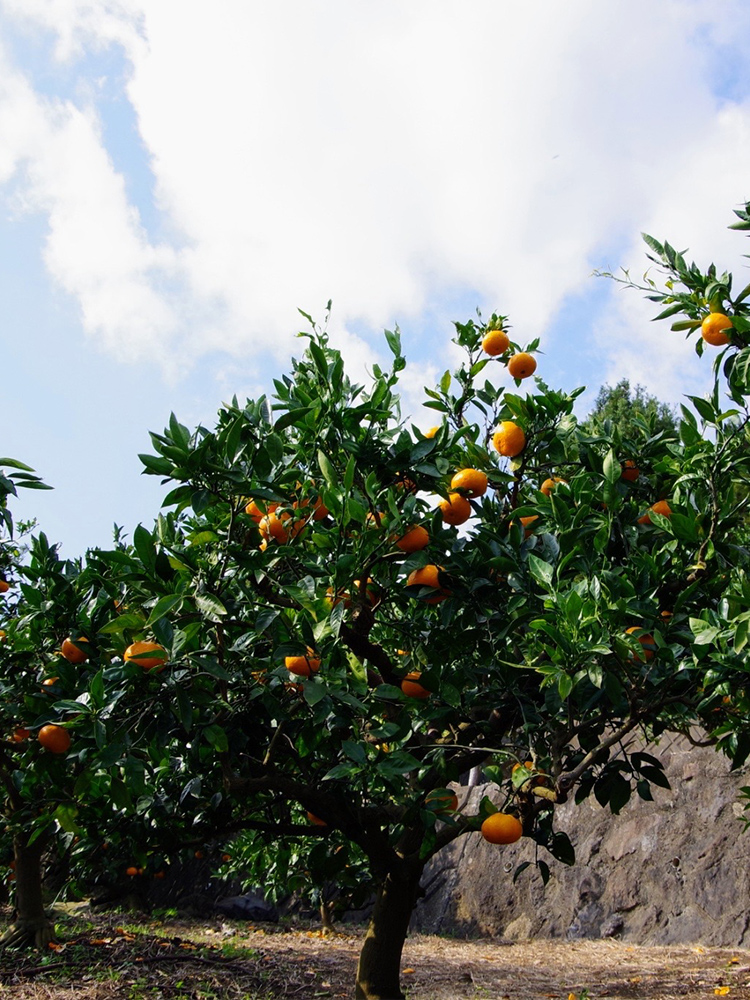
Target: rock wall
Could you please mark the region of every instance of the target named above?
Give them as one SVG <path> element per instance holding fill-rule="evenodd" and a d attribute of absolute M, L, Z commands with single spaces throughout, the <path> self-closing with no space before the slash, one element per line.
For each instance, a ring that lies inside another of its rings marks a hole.
<path fill-rule="evenodd" d="M 711 749 L 696 748 L 677 737 L 647 749 L 663 761 L 672 789 L 653 788 L 654 802 L 645 802 L 635 795 L 618 817 L 599 806 L 593 796 L 577 807 L 572 801 L 556 808 L 556 829 L 566 830 L 576 848 L 577 864 L 569 869 L 540 849 L 539 857 L 549 863 L 553 874 L 545 888 L 537 869 L 527 868 L 513 885 L 513 873 L 519 863 L 534 860 L 535 845 L 524 838 L 515 846 L 489 846 L 477 832 L 458 839 L 431 862 L 423 882 L 428 892 L 416 910 L 413 927 L 426 932 L 500 937 L 517 940 L 534 937 L 583 938 L 616 937 L 644 944 L 702 943 L 719 946 L 750 946 L 750 837 L 739 820 L 744 810 L 737 798 L 740 787 L 750 784 L 748 768 L 730 774 L 728 760 Z M 494 786 L 472 788 L 469 813 L 484 793 L 492 795 Z"/>

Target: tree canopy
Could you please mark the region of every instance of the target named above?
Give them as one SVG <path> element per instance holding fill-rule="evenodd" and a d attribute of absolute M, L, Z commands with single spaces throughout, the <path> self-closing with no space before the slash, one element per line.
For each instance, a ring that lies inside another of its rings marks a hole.
<path fill-rule="evenodd" d="M 750 320 L 744 293 L 732 300 L 730 286 L 649 237 L 671 287 L 652 295 L 687 314 L 688 335 L 722 304 L 733 324 L 715 364 L 713 392 L 682 407 L 675 434 L 657 427 L 658 406 L 623 428 L 607 416 L 579 425 L 572 410 L 581 391 L 552 390 L 535 372 L 537 342 L 511 343 L 502 315 L 454 324 L 464 361 L 425 393 L 439 424 L 426 435 L 399 413 L 398 381 L 407 364 L 398 331 L 385 332 L 392 360 L 365 385 L 350 381 L 341 354 L 315 325 L 300 335 L 305 351 L 275 383 L 273 397 L 223 405 L 213 427 L 187 428 L 173 415 L 141 462 L 169 488 L 155 524 L 75 563 L 63 562 L 43 535 L 31 542 L 30 558 L 9 557 L 2 621 L 0 712 L 8 735 L 24 728 L 25 738 L 7 737 L 1 757 L 8 825 L 14 835 L 17 872 L 36 842 L 63 834 L 73 855 L 102 867 L 102 840 L 122 866 L 118 846 L 140 844 L 136 870 L 152 872 L 194 845 L 250 830 L 268 846 L 283 840 L 282 867 L 301 855 L 317 884 L 329 878 L 376 890 L 375 909 L 359 962 L 357 997 L 400 997 L 399 960 L 426 861 L 454 838 L 478 831 L 494 843 L 524 835 L 541 848 L 531 866 L 546 882 L 551 859 L 572 864 L 574 848 L 554 823 L 556 804 L 591 794 L 616 815 L 633 792 L 646 799 L 667 783 L 660 762 L 628 739 L 701 729 L 739 764 L 749 753 L 745 658 L 750 608 L 744 486 L 750 471 L 747 397 L 750 393 Z M 479 764 L 498 787 L 473 813 L 454 792 L 462 775 Z M 7 941 L 46 933 L 38 908 L 17 920 Z M 72 742 L 63 752 L 39 741 L 45 725 L 60 726 Z M 66 637 L 85 657 L 64 655 Z M 721 397 L 726 375 L 732 403 Z"/>

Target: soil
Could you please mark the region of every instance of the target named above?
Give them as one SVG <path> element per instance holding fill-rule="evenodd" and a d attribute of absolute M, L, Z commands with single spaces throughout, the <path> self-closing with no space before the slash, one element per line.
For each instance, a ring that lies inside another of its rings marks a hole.
<path fill-rule="evenodd" d="M 0 954 L 0 996 L 21 1000 L 257 1000 L 352 999 L 355 969 L 363 930 L 326 936 L 313 927 L 166 919 L 135 922 L 133 915 L 95 915 L 81 913 L 58 923 L 59 944 L 46 956 L 31 952 Z M 410 1000 L 458 1000 L 464 998 L 496 1000 L 570 1000 L 618 1000 L 728 997 L 732 1000 L 750 1000 L 750 950 L 697 947 L 648 947 L 603 940 L 570 942 L 547 940 L 507 943 L 497 939 L 461 940 L 416 934 L 407 940 L 402 968 L 402 985 Z"/>

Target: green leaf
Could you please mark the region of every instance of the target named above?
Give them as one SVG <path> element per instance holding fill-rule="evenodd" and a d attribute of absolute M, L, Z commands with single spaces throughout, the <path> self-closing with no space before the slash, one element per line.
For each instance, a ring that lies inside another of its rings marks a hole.
<path fill-rule="evenodd" d="M 196 605 L 206 618 L 211 619 L 227 615 L 227 610 L 223 603 L 214 595 L 208 594 L 195 594 L 195 601 Z"/>
<path fill-rule="evenodd" d="M 353 741 L 344 740 L 341 745 L 343 752 L 352 760 L 359 764 L 364 765 L 367 761 L 367 756 L 362 745 Z"/>
<path fill-rule="evenodd" d="M 228 738 L 224 728 L 215 724 L 206 727 L 203 731 L 204 739 L 218 752 L 224 753 L 228 751 L 229 747 Z"/>
<path fill-rule="evenodd" d="M 617 482 L 620 478 L 622 473 L 621 465 L 616 456 L 614 450 L 610 449 L 605 457 L 603 465 L 603 473 L 606 480 L 611 483 Z"/>
<path fill-rule="evenodd" d="M 184 598 L 180 595 L 167 595 L 159 600 L 153 608 L 145 625 L 149 626 L 166 615 L 181 604 Z"/>
<path fill-rule="evenodd" d="M 331 489 L 335 488 L 338 482 L 335 470 L 329 458 L 322 450 L 318 450 L 317 455 L 318 464 L 326 482 Z"/>
<path fill-rule="evenodd" d="M 542 586 L 547 590 L 551 590 L 554 573 L 554 567 L 534 554 L 530 552 L 528 559 L 529 570 L 532 577 Z"/>

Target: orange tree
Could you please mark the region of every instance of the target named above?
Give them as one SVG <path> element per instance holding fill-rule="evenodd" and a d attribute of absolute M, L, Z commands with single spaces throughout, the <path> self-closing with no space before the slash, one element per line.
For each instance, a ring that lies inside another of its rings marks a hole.
<path fill-rule="evenodd" d="M 455 326 L 466 361 L 426 394 L 441 423 L 425 435 L 401 419 L 396 386 L 405 364 L 398 334 L 385 334 L 394 360 L 365 387 L 351 382 L 324 332 L 312 328 L 304 354 L 275 385 L 275 397 L 223 406 L 215 428 L 186 429 L 174 416 L 142 461 L 171 486 L 153 530 L 137 528 L 131 545 L 89 555 L 66 618 L 50 633 L 40 604 L 26 655 L 52 652 L 75 627 L 91 641 L 90 657 L 74 676 L 75 697 L 59 699 L 33 722 L 63 721 L 75 742 L 59 762 L 79 773 L 70 797 L 82 833 L 136 817 L 144 839 L 226 837 L 245 829 L 270 840 L 301 839 L 314 846 L 294 852 L 318 880 L 348 880 L 363 860 L 376 900 L 357 972 L 357 997 L 399 997 L 399 959 L 426 861 L 454 838 L 479 829 L 492 844 L 527 836 L 542 879 L 550 875 L 543 851 L 570 863 L 572 846 L 554 827 L 555 804 L 592 793 L 616 814 L 634 790 L 645 798 L 666 781 L 658 760 L 629 738 L 702 728 L 739 763 L 748 751 L 744 656 L 750 618 L 746 539 L 748 314 L 743 293 L 732 299 L 731 288 L 660 245 L 671 287 L 648 289 L 657 296 L 685 295 L 666 304 L 686 311 L 690 334 L 710 312 L 731 318 L 709 320 L 709 337 L 727 338 L 711 395 L 684 406 L 675 438 L 637 422 L 623 434 L 613 424 L 582 429 L 572 413 L 577 393 L 554 391 L 539 377 L 530 393 L 537 343 L 513 344 L 504 316 Z M 497 791 L 471 811 L 449 788 L 473 766 L 497 782 Z M 726 372 L 733 401 L 724 408 L 720 389 Z M 39 766 L 31 755 L 23 764 L 25 775 Z"/>
<path fill-rule="evenodd" d="M 399 960 L 426 861 L 454 838 L 480 828 L 490 842 L 505 843 L 522 834 L 564 862 L 573 861 L 572 845 L 553 827 L 554 807 L 574 791 L 619 811 L 633 791 L 649 799 L 652 784 L 667 786 L 659 761 L 627 738 L 704 727 L 739 762 L 746 754 L 743 649 L 747 636 L 746 530 L 737 490 L 748 476 L 746 386 L 738 384 L 736 360 L 731 409 L 721 407 L 719 373 L 711 396 L 683 408 L 676 439 L 637 425 L 625 437 L 612 427 L 582 430 L 572 412 L 577 393 L 555 392 L 537 377 L 533 393 L 516 391 L 534 369 L 536 342 L 521 346 L 490 335 L 508 327 L 503 316 L 488 321 L 457 324 L 455 337 L 467 360 L 426 395 L 442 423 L 427 435 L 401 420 L 396 389 L 405 362 L 397 333 L 385 334 L 394 360 L 365 387 L 351 382 L 324 332 L 312 328 L 304 355 L 276 385 L 274 398 L 224 406 L 214 429 L 187 430 L 174 416 L 143 461 L 146 471 L 172 483 L 154 535 L 135 547 L 146 565 L 166 557 L 172 572 L 157 579 L 138 626 L 143 639 L 151 629 L 171 653 L 166 671 L 177 701 L 163 717 L 148 719 L 151 737 L 179 761 L 186 779 L 179 798 L 195 814 L 195 829 L 224 833 L 247 828 L 270 838 L 309 837 L 319 842 L 304 858 L 330 880 L 351 863 L 347 845 L 366 861 L 377 900 L 358 966 L 357 997 L 399 997 Z M 477 765 L 500 786 L 472 815 L 446 786 Z M 746 321 L 743 300 L 725 300 L 739 332 Z M 727 351 L 741 360 L 744 342 L 738 332 Z M 536 853 L 535 861 L 546 880 L 548 864 Z M 127 635 L 133 621 L 109 625 Z M 697 311 L 714 308 L 707 295 Z"/>
<path fill-rule="evenodd" d="M 53 937 L 53 926 L 44 909 L 43 875 L 47 863 L 92 883 L 126 882 L 129 874 L 150 878 L 163 869 L 164 852 L 190 842 L 180 822 L 177 791 L 181 789 L 179 766 L 154 742 L 142 720 L 169 707 L 172 678 L 163 684 L 150 683 L 143 665 L 159 658 L 129 659 L 119 622 L 142 627 L 147 618 L 127 612 L 128 594 L 154 591 L 150 573 L 163 572 L 167 561 L 148 567 L 131 546 L 118 543 L 110 552 L 92 550 L 81 560 L 62 560 L 43 534 L 17 545 L 9 533 L 4 539 L 6 591 L 0 607 L 0 778 L 3 831 L 0 835 L 0 868 L 14 890 L 16 916 L 0 945 L 20 945 L 30 940 L 43 948 Z M 145 533 L 135 532 L 140 544 Z M 67 888 L 76 892 L 75 880 Z"/>

